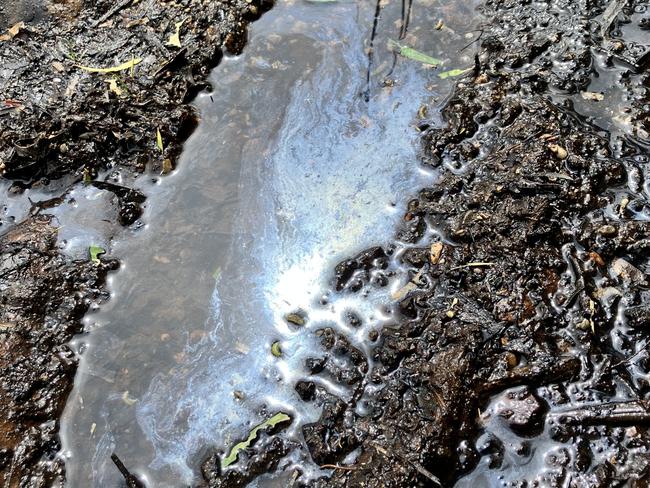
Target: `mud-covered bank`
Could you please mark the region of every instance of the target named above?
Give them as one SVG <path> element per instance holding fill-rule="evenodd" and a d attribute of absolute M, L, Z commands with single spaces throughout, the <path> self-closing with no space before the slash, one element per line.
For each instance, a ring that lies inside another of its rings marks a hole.
<path fill-rule="evenodd" d="M 439 182 L 413 199 L 398 241 L 412 245 L 399 257 L 411 266 L 412 291 L 399 303 L 404 319 L 392 329 L 381 331 L 373 359 L 378 365 L 366 374 L 361 368 L 357 385 L 381 384 L 379 391 L 362 398 L 371 415 L 358 417 L 355 404 L 317 395 L 325 406 L 321 422 L 303 429 L 312 455 L 320 464 L 341 465 L 346 455 L 362 447 L 354 462 L 332 470 L 332 478 L 322 480 L 320 486 L 405 486 L 451 484 L 467 472 L 466 486 L 646 486 L 649 472 L 647 383 L 648 257 L 648 85 L 648 12 L 642 2 L 532 2 L 488 1 L 481 11 L 489 21 L 480 36 L 482 49 L 473 73 L 462 81 L 443 112 L 448 127 L 424 134 L 424 162 L 444 170 Z M 608 132 L 575 113 L 571 95 L 605 104 L 609 102 L 588 90 L 603 65 L 616 72 L 617 89 L 627 94 L 625 107 L 612 107 L 611 118 L 626 116 L 626 127 Z M 353 280 L 364 280 L 374 267 L 364 255 L 345 265 Z"/>
<path fill-rule="evenodd" d="M 117 262 L 108 260 L 97 263 L 72 261 L 61 255 L 57 244 L 56 231 L 48 217 L 33 217 L 0 237 L 0 290 L 2 294 L 0 313 L 0 368 L 1 372 L 0 399 L 3 414 L 0 420 L 0 465 L 4 486 L 48 486 L 63 479 L 64 468 L 62 460 L 57 457 L 60 446 L 58 438 L 58 421 L 74 379 L 76 359 L 66 345 L 73 335 L 82 330 L 81 318 L 92 303 L 99 303 L 104 297 L 101 289 L 107 272 L 117 266 Z"/>
<path fill-rule="evenodd" d="M 205 89 L 207 76 L 225 53 L 239 53 L 245 43 L 247 26 L 273 4 L 266 1 L 157 2 L 27 1 L 0 5 L 0 175 L 12 185 L 3 197 L 0 224 L 0 401 L 0 483 L 5 487 L 61 484 L 65 478 L 58 436 L 59 418 L 72 385 L 77 359 L 65 344 L 83 329 L 81 319 L 90 307 L 107 298 L 103 288 L 107 271 L 118 266 L 117 262 L 102 255 L 99 260 L 79 260 L 66 255 L 57 237 L 58 221 L 47 216 L 48 209 L 65 202 L 75 205 L 69 189 L 81 185 L 92 185 L 112 193 L 113 214 L 107 226 L 137 225 L 145 195 L 129 186 L 140 172 L 167 173 L 174 168 L 182 144 L 197 124 L 197 115 L 188 104 L 198 91 Z M 41 190 L 52 199 L 33 205 L 24 221 L 14 222 L 8 199 L 28 189 Z M 129 69 L 111 69 L 130 62 Z M 93 71 L 81 67 L 106 70 Z"/>
<path fill-rule="evenodd" d="M 647 47 L 642 42 L 648 23 L 643 5 L 623 2 L 529 2 L 487 2 L 482 11 L 489 20 L 480 34 L 481 51 L 473 70 L 464 77 L 443 112 L 447 128 L 429 129 L 426 106 L 420 110 L 424 162 L 443 172 L 435 186 L 414 193 L 393 246 L 374 247 L 341 263 L 333 272 L 335 293 L 364 295 L 370 289 L 398 284 L 399 313 L 391 327 L 370 330 L 365 341 L 373 352 L 368 357 L 339 331 L 323 326 L 317 333 L 324 349 L 305 362 L 305 379 L 295 386 L 300 399 L 323 407 L 322 419 L 301 429 L 311 458 L 332 475 L 313 482 L 284 457 L 303 447 L 277 433 L 285 424 L 260 434 L 252 449 L 241 449 L 237 463 L 222 471 L 223 445 L 203 463 L 203 473 L 208 486 L 242 486 L 267 471 L 284 471 L 291 485 L 324 486 L 509 486 L 587 486 L 646 485 L 648 476 L 647 263 L 648 224 L 647 153 Z M 46 358 L 80 328 L 79 317 L 101 293 L 97 288 L 109 263 L 69 262 L 57 253 L 52 228 L 32 219 L 3 236 L 8 293 L 15 313 L 28 311 L 28 324 L 9 314 L 2 335 L 29 330 L 24 342 L 11 342 L 15 360 L 27 364 L 27 352 L 41 351 Z M 5 484 L 45 485 L 60 472 L 61 464 L 36 463 L 56 453 L 56 418 L 69 384 L 74 359 L 64 355 L 8 385 L 17 403 L 26 377 L 34 381 L 24 415 L 6 423 L 12 433 L 4 457 Z M 175 142 L 156 113 L 138 112 L 158 104 L 155 100 L 128 111 L 126 145 L 99 138 L 129 166 L 167 172 Z M 112 158 L 89 163 L 46 151 L 55 163 L 50 169 L 18 164 L 40 154 L 43 141 L 26 140 L 16 148 L 16 173 L 32 179 L 62 175 L 51 168 L 76 169 L 71 180 L 94 180 L 97 168 L 112 166 Z M 127 37 L 119 56 L 98 60 L 94 66 L 112 67 L 142 57 L 143 61 L 118 76 L 79 74 L 119 107 L 129 97 L 122 84 L 137 83 L 139 70 L 149 65 Z M 106 9 L 97 25 L 114 33 L 117 25 L 147 31 L 144 11 L 154 4 L 119 2 Z M 115 192 L 123 223 L 137 221 L 139 193 L 93 181 Z M 186 21 L 181 14 L 165 25 L 162 42 L 169 42 L 179 21 L 179 43 L 186 45 Z M 93 132 L 82 127 L 77 149 L 90 158 L 105 145 L 92 146 Z M 65 319 L 52 341 L 44 318 L 54 310 Z M 350 399 L 336 398 L 318 378 L 353 389 Z M 109 174 L 109 181 L 124 187 L 129 171 Z M 34 410 L 31 403 L 52 394 L 46 409 Z M 10 100 L 7 111 L 19 121 L 20 105 Z M 9 378 L 21 365 L 3 365 L 3 377 Z M 352 330 L 362 325 L 352 310 L 347 323 Z M 183 72 L 180 91 L 193 73 Z M 18 276 L 29 288 L 12 286 Z M 406 274 L 388 268 L 397 261 Z M 21 441 L 35 449 L 14 448 Z M 602 92 L 594 87 L 609 79 Z M 165 154 L 158 148 L 157 129 Z M 271 414 L 267 405 L 259 415 Z"/>
<path fill-rule="evenodd" d="M 647 340 L 650 230 L 648 199 L 648 9 L 642 2 L 559 1 L 549 2 L 488 1 L 481 10 L 488 21 L 480 34 L 481 51 L 473 71 L 462 80 L 443 112 L 447 127 L 423 133 L 423 162 L 442 170 L 441 180 L 412 199 L 394 246 L 369 249 L 337 266 L 335 286 L 342 293 L 358 293 L 399 280 L 405 285 L 399 305 L 401 317 L 394 325 L 368 335 L 375 352 L 368 358 L 343 335 L 326 327 L 318 332 L 325 351 L 305 364 L 307 379 L 295 385 L 299 396 L 324 408 L 320 421 L 302 428 L 313 461 L 331 470 L 331 475 L 304 486 L 608 486 L 647 486 L 650 474 Z M 243 486 L 261 470 L 283 468 L 281 457 L 293 447 L 276 436 L 265 436 L 245 458 L 221 474 L 218 454 L 204 463 L 209 486 Z M 351 401 L 343 400 L 308 378 L 327 377 L 355 388 Z M 411 267 L 407 277 L 384 272 L 393 258 Z M 603 91 L 592 91 L 603 79 L 612 81 Z M 301 484 L 302 472 L 293 471 L 293 483 Z"/>

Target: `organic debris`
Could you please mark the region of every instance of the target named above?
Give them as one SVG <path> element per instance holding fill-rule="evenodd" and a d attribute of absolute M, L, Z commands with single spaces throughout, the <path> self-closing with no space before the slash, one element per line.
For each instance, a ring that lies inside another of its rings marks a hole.
<path fill-rule="evenodd" d="M 186 21 L 182 20 L 184 21 L 177 22 L 175 25 L 175 34 L 171 35 L 166 44 L 170 46 L 181 48 L 180 33 L 180 29 L 183 24 Z"/>
<path fill-rule="evenodd" d="M 427 65 L 436 67 L 442 64 L 442 60 L 432 57 L 414 49 L 405 45 L 403 45 L 393 40 L 389 40 L 389 48 L 392 49 L 397 50 L 398 54 L 404 57 L 421 63 Z"/>
<path fill-rule="evenodd" d="M 472 68 L 467 68 L 463 69 L 454 69 L 442 72 L 437 75 L 442 79 L 446 79 L 452 77 L 457 77 L 468 73 L 472 71 Z"/>
<path fill-rule="evenodd" d="M 222 460 L 221 465 L 222 469 L 224 469 L 236 462 L 240 452 L 245 449 L 249 448 L 256 439 L 260 430 L 270 430 L 281 424 L 291 422 L 291 417 L 285 413 L 279 412 L 274 415 L 262 423 L 253 428 L 250 432 L 246 440 L 238 443 L 233 447 L 228 455 Z"/>
<path fill-rule="evenodd" d="M 281 357 L 283 353 L 282 352 L 280 341 L 274 341 L 271 345 L 271 352 L 273 356 L 277 357 Z"/>
<path fill-rule="evenodd" d="M 98 73 L 112 73 L 119 72 L 127 70 L 131 70 L 138 64 L 143 60 L 139 58 L 135 58 L 130 61 L 120 64 L 120 65 L 107 68 L 100 68 L 77 65 L 77 67 L 81 69 L 89 72 Z"/>
<path fill-rule="evenodd" d="M 105 253 L 105 249 L 101 247 L 94 245 L 89 246 L 89 251 L 90 261 L 97 265 L 101 263 L 99 256 L 100 255 Z"/>

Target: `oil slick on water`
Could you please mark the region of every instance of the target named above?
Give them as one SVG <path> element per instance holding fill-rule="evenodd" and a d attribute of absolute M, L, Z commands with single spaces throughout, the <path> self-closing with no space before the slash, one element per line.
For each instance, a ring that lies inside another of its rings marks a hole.
<path fill-rule="evenodd" d="M 413 1 L 408 32 L 402 19 L 402 3 L 394 0 L 383 4 L 369 56 L 375 5 L 370 2 L 281 2 L 252 27 L 250 41 L 241 57 L 225 59 L 212 75 L 213 92 L 200 95 L 195 102 L 201 114 L 201 126 L 188 142 L 178 171 L 158 181 L 144 175 L 137 184 L 151 196 L 143 219 L 147 227 L 126 240 L 114 242 L 111 251 L 124 262 L 121 270 L 111 278 L 112 299 L 87 321 L 89 333 L 74 342 L 84 358 L 62 423 L 70 486 L 119 486 L 120 476 L 109 459 L 113 451 L 151 486 L 170 487 L 195 482 L 197 465 L 208 446 L 221 446 L 226 451 L 263 420 L 260 408 L 290 413 L 294 419 L 288 435 L 300 440 L 300 423 L 317 419 L 319 412 L 299 400 L 292 387 L 304 375 L 303 360 L 319 347 L 312 331 L 325 324 L 345 329 L 361 349 L 368 329 L 349 330 L 341 316 L 353 307 L 367 327 L 376 327 L 390 319 L 390 289 L 381 289 L 364 300 L 327 292 L 335 263 L 365 247 L 389 241 L 404 210 L 405 196 L 434 179 L 417 163 L 418 139 L 416 115 L 421 104 L 436 99 L 441 104 L 455 80 L 440 80 L 435 69 L 395 55 L 387 43 L 392 38 L 446 62 L 438 71 L 471 65 L 471 49 L 464 56 L 457 53 L 468 41 L 472 7 L 454 2 Z M 306 324 L 298 327 L 284 319 L 299 309 L 306 313 Z M 450 28 L 440 32 L 430 29 L 441 16 Z M 347 392 L 333 383 L 327 387 L 344 398 Z M 281 356 L 270 353 L 273 341 L 279 341 Z M 294 459 L 309 467 L 308 455 L 303 453 Z M 426 123 L 441 123 L 434 112 Z"/>

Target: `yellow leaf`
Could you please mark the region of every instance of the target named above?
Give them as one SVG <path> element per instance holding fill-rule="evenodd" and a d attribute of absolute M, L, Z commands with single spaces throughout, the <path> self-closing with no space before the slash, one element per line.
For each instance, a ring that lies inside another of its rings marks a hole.
<path fill-rule="evenodd" d="M 129 69 L 133 69 L 135 65 L 139 64 L 143 60 L 140 58 L 135 58 L 130 61 L 124 63 L 118 66 L 107 68 L 99 68 L 77 65 L 79 68 L 89 72 L 104 73 L 120 72 Z"/>
<path fill-rule="evenodd" d="M 109 90 L 116 94 L 118 97 L 122 95 L 123 94 L 123 90 L 118 86 L 116 78 L 113 78 L 109 80 L 105 80 L 109 85 Z"/>
<path fill-rule="evenodd" d="M 156 131 L 156 140 L 157 146 L 160 150 L 162 153 L 164 149 L 163 143 L 162 136 L 158 128 Z"/>
<path fill-rule="evenodd" d="M 180 48 L 181 47 L 180 36 L 180 29 L 185 20 L 181 20 L 183 21 L 175 23 L 176 28 L 175 33 L 169 37 L 169 39 L 166 44 L 172 46 Z"/>
<path fill-rule="evenodd" d="M 25 23 L 23 22 L 19 22 L 8 29 L 7 34 L 0 35 L 0 41 L 7 41 L 18 35 L 21 29 L 25 28 Z"/>

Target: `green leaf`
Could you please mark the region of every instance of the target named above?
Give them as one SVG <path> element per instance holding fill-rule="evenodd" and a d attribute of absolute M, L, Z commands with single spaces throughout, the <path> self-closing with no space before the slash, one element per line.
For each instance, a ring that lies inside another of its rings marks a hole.
<path fill-rule="evenodd" d="M 281 357 L 282 353 L 281 346 L 279 341 L 274 341 L 271 346 L 271 352 L 273 356 L 277 357 Z"/>
<path fill-rule="evenodd" d="M 285 413 L 279 412 L 267 420 L 253 428 L 250 432 L 246 440 L 238 443 L 233 447 L 228 455 L 222 460 L 221 465 L 222 469 L 227 467 L 236 462 L 239 452 L 251 446 L 252 442 L 257 438 L 257 435 L 260 430 L 272 428 L 281 423 L 291 421 L 291 417 Z"/>
<path fill-rule="evenodd" d="M 414 49 L 404 45 L 402 45 L 397 42 L 393 40 L 389 40 L 389 47 L 396 49 L 401 56 L 414 60 L 426 65 L 437 66 L 443 63 L 441 59 L 434 58 Z"/>
<path fill-rule="evenodd" d="M 437 75 L 442 79 L 445 79 L 451 77 L 455 77 L 460 76 L 470 71 L 471 71 L 472 68 L 468 68 L 464 69 L 454 69 L 442 72 Z"/>
<path fill-rule="evenodd" d="M 95 245 L 91 245 L 90 247 L 89 245 L 89 253 L 91 262 L 95 263 L 96 264 L 100 264 L 100 260 L 98 256 L 105 253 L 107 251 L 101 247 Z"/>

